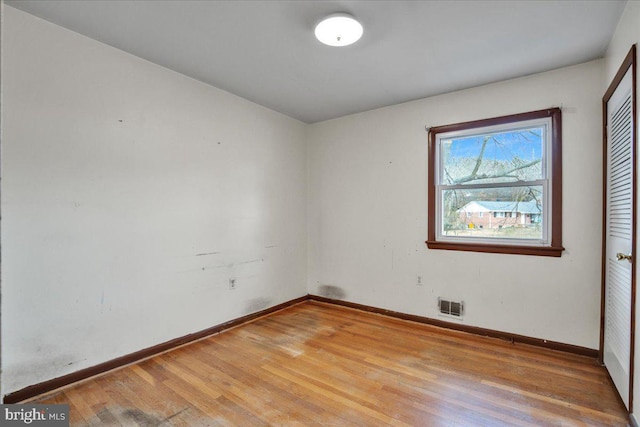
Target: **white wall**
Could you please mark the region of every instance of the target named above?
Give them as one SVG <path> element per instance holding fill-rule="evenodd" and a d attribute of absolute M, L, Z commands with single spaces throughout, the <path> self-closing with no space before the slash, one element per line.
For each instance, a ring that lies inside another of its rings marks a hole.
<path fill-rule="evenodd" d="M 311 125 L 309 131 L 309 291 L 316 294 L 328 293 L 354 302 L 438 319 L 436 302 L 439 296 L 463 300 L 466 304 L 465 324 L 598 349 L 599 342 L 601 223 L 601 106 L 603 65 L 602 60 L 546 73 L 398 105 Z M 437 126 L 553 107 L 563 106 L 563 242 L 566 249 L 561 258 L 430 250 L 426 248 L 427 225 L 427 136 L 424 126 Z M 423 286 L 416 285 L 418 275 L 422 276 Z"/>
<path fill-rule="evenodd" d="M 304 124 L 14 9 L 5 5 L 2 47 L 2 395 L 7 393 L 251 313 L 306 294 L 306 148 Z M 237 290 L 228 290 L 228 278 L 237 277 Z"/>
<path fill-rule="evenodd" d="M 640 2 L 634 1 L 629 1 L 626 6 L 613 37 L 608 48 L 605 58 L 605 68 L 606 70 L 604 83 L 606 88 L 610 85 L 628 52 L 633 44 L 637 44 L 636 50 L 640 49 Z M 636 419 L 638 419 L 637 414 L 640 410 L 640 341 L 636 334 L 635 347 L 635 351 L 634 404 L 632 410 Z M 640 331 L 640 301 L 636 301 L 636 331 Z M 640 67 L 638 67 L 638 74 L 636 77 L 637 84 L 640 85 Z M 640 123 L 640 110 L 638 110 L 638 115 L 636 118 L 636 128 Z M 640 242 L 640 228 L 637 232 L 637 241 Z M 640 200 L 640 187 L 638 190 L 637 200 Z M 640 153 L 640 147 L 635 150 Z M 637 163 L 640 159 L 636 159 Z"/>

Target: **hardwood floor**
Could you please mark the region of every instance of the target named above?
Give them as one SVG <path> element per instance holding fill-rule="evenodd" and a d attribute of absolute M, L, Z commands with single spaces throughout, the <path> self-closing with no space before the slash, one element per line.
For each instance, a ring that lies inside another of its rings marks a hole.
<path fill-rule="evenodd" d="M 448 330 L 323 303 L 308 301 L 195 343 L 65 389 L 53 395 L 39 399 L 37 403 L 67 403 L 71 406 L 71 425 L 214 426 L 387 426 L 627 426 L 627 416 L 603 368 L 590 358 Z"/>

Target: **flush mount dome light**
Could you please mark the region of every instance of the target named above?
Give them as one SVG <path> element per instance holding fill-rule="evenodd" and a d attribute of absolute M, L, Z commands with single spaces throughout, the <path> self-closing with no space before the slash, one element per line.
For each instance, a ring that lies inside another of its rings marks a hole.
<path fill-rule="evenodd" d="M 354 43 L 360 39 L 363 33 L 363 26 L 351 15 L 344 13 L 336 13 L 328 16 L 319 23 L 317 25 L 315 29 L 315 35 L 318 40 L 326 45 L 340 47 L 349 45 Z"/>

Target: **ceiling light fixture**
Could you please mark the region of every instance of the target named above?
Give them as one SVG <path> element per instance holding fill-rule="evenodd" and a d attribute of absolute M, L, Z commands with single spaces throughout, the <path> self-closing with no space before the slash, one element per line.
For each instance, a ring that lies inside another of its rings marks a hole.
<path fill-rule="evenodd" d="M 360 39 L 363 33 L 363 26 L 351 15 L 344 13 L 336 13 L 328 16 L 315 26 L 315 35 L 318 40 L 326 45 L 338 47 L 346 46 L 354 43 Z"/>

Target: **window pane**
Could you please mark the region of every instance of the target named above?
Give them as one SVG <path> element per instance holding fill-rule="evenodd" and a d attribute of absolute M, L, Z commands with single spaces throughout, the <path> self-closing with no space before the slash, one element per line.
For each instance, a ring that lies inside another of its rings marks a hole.
<path fill-rule="evenodd" d="M 543 178 L 542 162 L 544 127 L 540 126 L 525 129 L 472 136 L 467 136 L 441 140 L 442 160 L 443 168 L 440 183 L 448 185 L 465 184 L 498 183 L 520 181 L 531 181 Z"/>
<path fill-rule="evenodd" d="M 447 236 L 486 238 L 530 239 L 538 240 L 542 239 L 542 186 L 528 186 L 522 187 L 443 190 L 442 235 Z"/>

